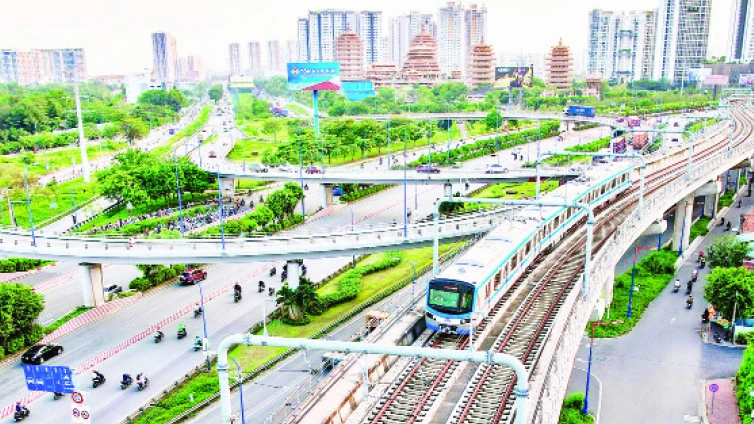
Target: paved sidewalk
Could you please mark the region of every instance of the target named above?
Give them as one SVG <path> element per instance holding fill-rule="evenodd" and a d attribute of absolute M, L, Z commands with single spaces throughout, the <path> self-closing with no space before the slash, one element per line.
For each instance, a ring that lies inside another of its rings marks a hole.
<path fill-rule="evenodd" d="M 730 378 L 718 379 L 704 381 L 702 389 L 703 393 L 705 407 L 703 421 L 707 424 L 741 424 L 740 413 L 735 393 L 734 379 Z M 714 395 L 710 390 L 711 384 L 715 384 L 720 388 Z"/>

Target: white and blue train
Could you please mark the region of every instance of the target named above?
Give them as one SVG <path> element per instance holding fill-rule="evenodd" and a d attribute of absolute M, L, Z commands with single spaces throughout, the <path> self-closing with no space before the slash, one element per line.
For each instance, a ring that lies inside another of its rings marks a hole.
<path fill-rule="evenodd" d="M 564 237 L 576 228 L 577 223 L 585 217 L 586 212 L 580 209 L 560 207 L 536 207 L 530 206 L 519 210 L 508 220 L 493 230 L 428 283 L 426 297 L 426 325 L 430 330 L 460 334 L 468 334 L 473 322 L 477 324 L 486 316 L 511 285 L 543 251 L 554 246 Z M 556 200 L 565 198 L 569 201 L 587 203 L 596 208 L 630 188 L 632 167 L 623 162 L 594 167 L 577 181 L 566 184 L 547 194 L 544 198 Z"/>

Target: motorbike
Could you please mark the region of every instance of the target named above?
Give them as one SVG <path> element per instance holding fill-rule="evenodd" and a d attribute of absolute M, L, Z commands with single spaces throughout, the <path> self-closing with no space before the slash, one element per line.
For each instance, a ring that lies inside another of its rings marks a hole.
<path fill-rule="evenodd" d="M 158 343 L 163 340 L 164 336 L 165 335 L 161 332 L 158 332 L 158 333 L 154 335 L 154 342 L 157 343 Z"/>
<path fill-rule="evenodd" d="M 146 388 L 149 384 L 149 379 L 145 377 L 144 376 L 143 380 L 137 382 L 137 387 L 139 391 L 141 391 Z"/>
<path fill-rule="evenodd" d="M 124 380 L 120 382 L 121 388 L 123 391 L 133 383 L 133 379 L 131 378 L 127 379 L 129 380 Z"/>
<path fill-rule="evenodd" d="M 277 269 L 276 271 L 276 267 L 272 267 L 269 272 L 269 276 L 273 276 L 276 275 Z"/>
<path fill-rule="evenodd" d="M 688 286 L 687 284 L 687 289 L 685 294 L 688 295 L 690 295 L 692 292 L 692 286 L 690 283 Z"/>
<path fill-rule="evenodd" d="M 23 408 L 19 411 L 14 412 L 14 420 L 17 422 L 21 421 L 28 417 L 30 415 L 30 411 L 26 407 L 21 407 Z"/>
<path fill-rule="evenodd" d="M 692 273 L 691 280 L 692 282 L 696 282 L 698 278 L 698 274 L 699 273 L 696 272 Z"/>
<path fill-rule="evenodd" d="M 704 269 L 706 265 L 706 259 L 704 258 L 702 258 L 700 262 L 700 269 Z"/>
<path fill-rule="evenodd" d="M 237 291 L 234 291 L 234 302 L 236 302 L 237 303 L 240 299 L 241 301 L 242 296 L 241 292 Z"/>
<path fill-rule="evenodd" d="M 693 300 L 687 300 L 686 303 L 686 307 L 687 309 L 691 309 L 693 305 Z"/>
<path fill-rule="evenodd" d="M 261 293 L 264 291 L 265 287 L 265 283 L 263 281 L 259 281 L 258 286 L 258 292 Z"/>
<path fill-rule="evenodd" d="M 201 316 L 203 312 L 201 307 L 194 310 L 194 318 L 197 318 Z"/>
<path fill-rule="evenodd" d="M 203 343 L 195 343 L 193 347 L 193 349 L 195 352 L 201 350 L 203 347 Z"/>
<path fill-rule="evenodd" d="M 63 393 L 55 392 L 54 393 L 54 397 L 53 395 L 54 400 L 57 400 L 63 397 L 64 395 Z"/>
<path fill-rule="evenodd" d="M 673 292 L 676 293 L 678 293 L 680 289 L 680 284 L 676 283 L 674 286 Z"/>
<path fill-rule="evenodd" d="M 283 271 L 281 274 L 281 283 L 285 281 L 287 277 L 287 271 Z"/>
<path fill-rule="evenodd" d="M 270 296 L 274 296 L 275 292 L 275 288 L 274 287 L 270 287 L 268 291 L 269 295 Z"/>
<path fill-rule="evenodd" d="M 106 380 L 107 379 L 103 376 L 101 377 L 93 377 L 92 382 L 92 384 L 93 388 L 97 388 L 99 386 L 104 384 Z"/>
<path fill-rule="evenodd" d="M 178 331 L 177 333 L 177 337 L 179 340 L 187 336 L 187 331 L 185 329 L 182 331 Z"/>
<path fill-rule="evenodd" d="M 301 268 L 301 275 L 304 276 L 307 274 L 307 267 L 304 265 L 302 265 Z"/>

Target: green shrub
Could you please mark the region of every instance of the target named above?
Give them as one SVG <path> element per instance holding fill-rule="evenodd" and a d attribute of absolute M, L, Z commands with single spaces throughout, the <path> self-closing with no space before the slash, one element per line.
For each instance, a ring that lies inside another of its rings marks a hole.
<path fill-rule="evenodd" d="M 151 283 L 147 278 L 141 277 L 140 277 L 133 279 L 129 284 L 129 289 L 139 291 L 144 291 L 149 288 L 151 287 Z"/>
<path fill-rule="evenodd" d="M 569 395 L 564 399 L 558 423 L 561 424 L 590 424 L 594 422 L 594 418 L 590 415 L 582 413 L 585 395 L 581 393 L 574 393 Z"/>
<path fill-rule="evenodd" d="M 323 310 L 335 305 L 349 301 L 357 297 L 359 292 L 362 278 L 366 275 L 397 266 L 400 262 L 400 253 L 395 253 L 377 262 L 352 269 L 344 273 L 338 282 L 336 292 L 325 295 L 319 297 Z"/>
<path fill-rule="evenodd" d="M 8 341 L 6 346 L 7 350 L 7 353 L 12 354 L 17 352 L 22 349 L 25 345 L 25 336 L 19 336 L 14 338 L 13 338 Z"/>
<path fill-rule="evenodd" d="M 49 261 L 21 258 L 9 258 L 4 260 L 0 260 L 0 273 L 22 272 L 37 268 L 53 262 Z"/>
<path fill-rule="evenodd" d="M 707 226 L 710 222 L 710 218 L 703 217 L 697 220 L 692 226 L 690 232 L 690 240 L 693 241 L 698 237 L 707 235 L 709 232 Z"/>
<path fill-rule="evenodd" d="M 5 356 L 5 352 L 2 346 L 0 346 L 0 359 L 3 359 Z"/>
<path fill-rule="evenodd" d="M 37 324 L 34 324 L 29 332 L 25 336 L 25 344 L 29 346 L 33 345 L 38 342 L 42 338 L 44 334 L 43 327 Z"/>
<path fill-rule="evenodd" d="M 749 344 L 744 351 L 742 362 L 736 376 L 736 396 L 738 400 L 740 411 L 742 417 L 749 417 L 754 406 L 754 397 L 750 396 L 749 392 L 754 385 L 754 344 Z"/>

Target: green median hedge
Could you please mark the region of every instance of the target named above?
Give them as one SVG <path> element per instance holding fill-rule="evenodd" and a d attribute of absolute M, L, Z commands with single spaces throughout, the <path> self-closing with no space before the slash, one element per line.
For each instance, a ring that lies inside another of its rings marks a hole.
<path fill-rule="evenodd" d="M 355 299 L 357 296 L 361 287 L 361 282 L 364 276 L 397 266 L 400 262 L 401 254 L 398 252 L 394 252 L 382 260 L 368 265 L 358 267 L 345 272 L 337 284 L 336 292 L 320 296 L 319 297 L 322 308 L 324 309 Z"/>
<path fill-rule="evenodd" d="M 393 185 L 383 184 L 381 185 L 376 185 L 368 187 L 367 188 L 349 193 L 346 193 L 340 196 L 340 200 L 343 202 L 352 202 L 371 195 L 386 189 Z"/>
<path fill-rule="evenodd" d="M 52 263 L 52 261 L 48 261 L 32 259 L 20 258 L 11 258 L 4 260 L 0 260 L 0 273 L 24 272 L 33 269 Z"/>

